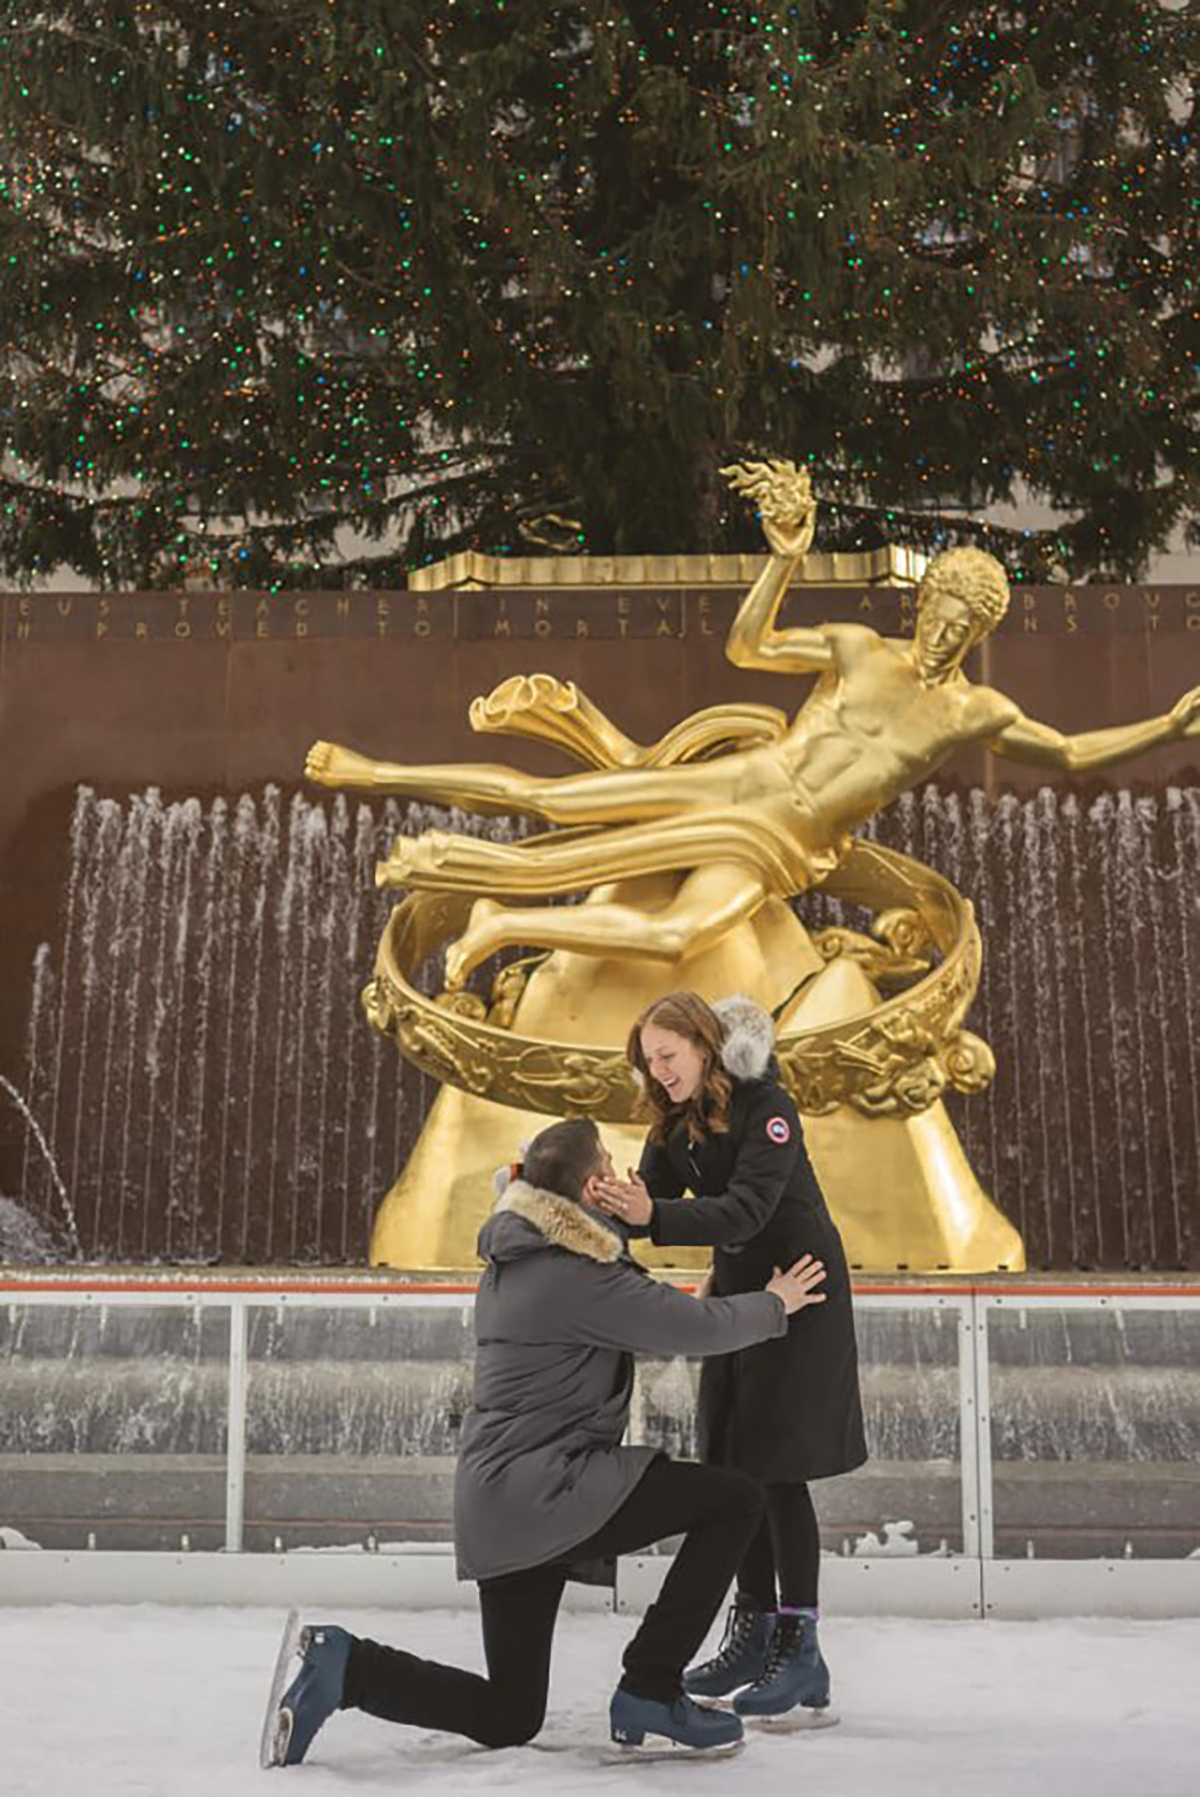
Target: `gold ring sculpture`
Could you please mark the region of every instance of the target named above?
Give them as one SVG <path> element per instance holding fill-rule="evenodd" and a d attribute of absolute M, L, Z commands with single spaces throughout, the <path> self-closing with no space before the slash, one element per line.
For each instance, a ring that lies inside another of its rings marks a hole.
<path fill-rule="evenodd" d="M 824 892 L 880 911 L 870 937 L 841 927 L 821 931 L 812 940 L 824 963 L 840 956 L 855 961 L 877 985 L 890 985 L 923 973 L 917 983 L 856 1019 L 821 1028 L 780 1032 L 775 1048 L 785 1083 L 803 1113 L 821 1117 L 848 1103 L 867 1116 L 917 1114 L 939 1099 L 947 1084 L 964 1093 L 978 1092 L 991 1080 L 995 1062 L 985 1042 L 959 1027 L 977 991 L 982 949 L 972 907 L 947 881 L 908 857 L 867 842 L 855 842 L 845 862 L 824 882 Z M 470 910 L 470 895 L 413 893 L 396 906 L 380 944 L 374 977 L 362 997 L 369 1021 L 424 1073 L 476 1096 L 548 1115 L 581 1114 L 605 1121 L 630 1122 L 636 1117 L 637 1092 L 622 1048 L 524 1037 L 509 1022 L 532 969 L 526 960 L 503 970 L 493 986 L 491 1006 L 475 993 L 459 992 L 428 998 L 411 983 L 417 968 L 462 930 Z"/>

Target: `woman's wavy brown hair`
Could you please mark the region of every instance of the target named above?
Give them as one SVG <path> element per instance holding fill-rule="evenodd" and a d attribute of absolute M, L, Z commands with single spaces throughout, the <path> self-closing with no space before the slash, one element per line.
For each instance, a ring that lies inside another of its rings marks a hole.
<path fill-rule="evenodd" d="M 642 1081 L 639 1115 L 650 1121 L 650 1138 L 663 1143 L 683 1125 L 694 1142 L 703 1133 L 726 1134 L 734 1084 L 721 1063 L 720 1053 L 724 1034 L 719 1018 L 703 998 L 691 991 L 678 991 L 656 1000 L 642 1012 L 629 1034 L 626 1051 L 628 1061 Z M 671 1101 L 663 1087 L 650 1075 L 641 1044 L 641 1030 L 650 1023 L 675 1033 L 701 1049 L 706 1063 L 698 1090 L 684 1104 Z"/>

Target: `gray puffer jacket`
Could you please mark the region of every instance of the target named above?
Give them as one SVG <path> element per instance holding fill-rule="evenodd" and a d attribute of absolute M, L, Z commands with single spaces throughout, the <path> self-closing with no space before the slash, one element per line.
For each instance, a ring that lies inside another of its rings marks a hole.
<path fill-rule="evenodd" d="M 565 1198 L 514 1180 L 480 1233 L 479 1253 L 486 1263 L 474 1309 L 477 1350 L 473 1404 L 465 1419 L 455 1485 L 455 1534 L 459 1577 L 480 1580 L 562 1559 L 599 1529 L 629 1496 L 657 1451 L 648 1447 L 622 1447 L 633 1381 L 632 1354 L 700 1356 L 726 1354 L 786 1333 L 787 1317 L 781 1300 L 766 1291 L 701 1301 L 658 1282 L 628 1257 L 621 1237 L 598 1216 Z"/>

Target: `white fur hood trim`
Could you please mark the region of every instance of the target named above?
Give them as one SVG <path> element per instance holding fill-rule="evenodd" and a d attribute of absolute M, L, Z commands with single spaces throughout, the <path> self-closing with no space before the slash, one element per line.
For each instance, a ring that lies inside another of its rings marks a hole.
<path fill-rule="evenodd" d="M 579 1204 L 565 1197 L 531 1185 L 520 1179 L 514 1179 L 508 1185 L 493 1210 L 493 1218 L 509 1212 L 533 1226 L 551 1245 L 602 1263 L 615 1263 L 623 1254 L 623 1242 L 616 1232 L 597 1220 Z"/>
<path fill-rule="evenodd" d="M 773 1020 L 765 1009 L 754 1001 L 736 993 L 714 1003 L 712 1008 L 722 1025 L 724 1036 L 721 1052 L 721 1062 L 728 1073 L 741 1080 L 760 1080 L 768 1069 L 774 1049 L 775 1031 Z"/>

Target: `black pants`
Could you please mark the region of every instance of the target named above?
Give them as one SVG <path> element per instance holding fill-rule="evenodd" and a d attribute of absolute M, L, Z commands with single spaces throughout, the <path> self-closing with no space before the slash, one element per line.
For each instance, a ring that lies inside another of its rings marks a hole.
<path fill-rule="evenodd" d="M 795 1607 L 817 1607 L 820 1546 L 819 1527 L 808 1486 L 803 1483 L 769 1484 L 765 1486 L 766 1512 L 737 1572 L 738 1592 L 753 1599 L 763 1609 L 773 1609 L 779 1604 Z"/>
<path fill-rule="evenodd" d="M 682 1672 L 703 1641 L 762 1516 L 762 1488 L 737 1471 L 657 1458 L 653 1460 L 629 1498 L 594 1536 L 571 1551 L 571 1562 L 611 1558 L 684 1531 L 686 1536 L 661 1590 L 624 1654 L 623 1688 L 668 1703 L 680 1694 Z M 460 1734 L 489 1746 L 517 1745 L 534 1737 L 545 1716 L 553 1632 L 569 1568 L 557 1563 L 483 1581 L 479 1585 L 487 1678 L 450 1668 L 368 1640 L 355 1640 L 348 1660 L 342 1708 L 357 1708 L 387 1720 Z"/>

